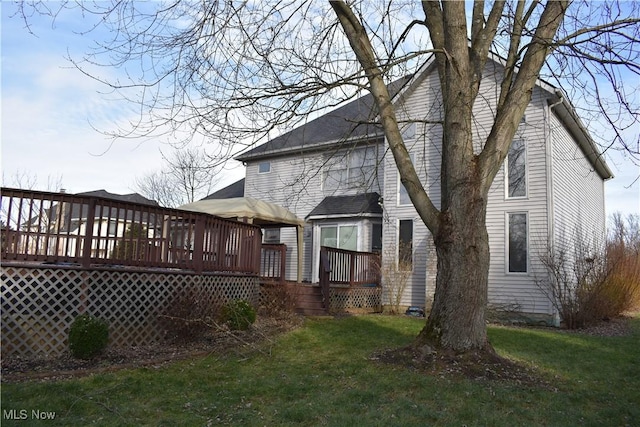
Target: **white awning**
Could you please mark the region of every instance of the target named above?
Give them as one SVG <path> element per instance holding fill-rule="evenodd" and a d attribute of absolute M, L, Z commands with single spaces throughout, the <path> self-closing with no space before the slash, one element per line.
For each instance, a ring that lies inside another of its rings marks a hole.
<path fill-rule="evenodd" d="M 246 219 L 250 223 L 266 228 L 271 227 L 296 227 L 297 247 L 297 281 L 301 283 L 302 277 L 303 249 L 303 233 L 304 221 L 288 210 L 280 206 L 248 197 L 241 198 L 215 199 L 202 200 L 180 206 L 178 209 L 211 214 L 225 218 L 236 218 L 240 220 Z"/>
<path fill-rule="evenodd" d="M 233 218 L 246 219 L 251 223 L 262 226 L 304 226 L 304 220 L 299 218 L 290 211 L 278 205 L 247 197 L 242 198 L 216 199 L 202 200 L 180 206 L 177 209 L 206 213 L 226 218 Z"/>

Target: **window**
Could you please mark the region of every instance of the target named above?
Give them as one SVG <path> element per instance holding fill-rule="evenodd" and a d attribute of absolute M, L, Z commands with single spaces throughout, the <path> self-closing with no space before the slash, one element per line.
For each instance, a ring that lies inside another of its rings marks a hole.
<path fill-rule="evenodd" d="M 398 250 L 398 266 L 402 269 L 411 269 L 413 262 L 413 220 L 399 220 L 399 227 Z"/>
<path fill-rule="evenodd" d="M 527 196 L 526 185 L 526 153 L 524 140 L 514 140 L 509 150 L 506 162 L 507 176 L 507 197 L 512 198 L 525 197 Z"/>
<path fill-rule="evenodd" d="M 325 226 L 321 227 L 320 240 L 320 245 L 330 247 L 355 251 L 357 250 L 358 230 L 356 225 L 347 225 L 343 226 Z"/>
<path fill-rule="evenodd" d="M 368 148 L 355 150 L 345 155 L 340 159 L 328 165 L 325 169 L 323 178 L 325 191 L 331 191 L 339 189 L 346 189 L 361 188 L 365 189 L 369 187 L 376 172 L 376 165 L 377 161 L 376 152 L 376 147 L 366 147 Z"/>
<path fill-rule="evenodd" d="M 263 162 L 259 163 L 259 168 L 258 172 L 261 173 L 269 173 L 271 169 L 270 166 L 270 162 L 266 161 L 267 162 Z"/>
<path fill-rule="evenodd" d="M 382 224 L 378 223 L 373 223 L 371 230 L 371 251 L 379 253 L 382 251 Z"/>
<path fill-rule="evenodd" d="M 264 229 L 263 239 L 265 244 L 279 244 L 280 242 L 280 228 L 266 228 L 268 229 Z"/>
<path fill-rule="evenodd" d="M 399 171 L 397 175 L 398 179 L 398 205 L 411 205 L 412 203 L 410 199 L 407 191 L 400 179 L 400 175 Z M 415 154 L 410 153 L 410 157 L 413 164 L 416 165 L 415 158 Z"/>
<path fill-rule="evenodd" d="M 527 213 L 508 213 L 508 271 L 512 273 L 525 273 L 529 270 L 527 268 L 528 260 L 528 256 L 527 217 Z"/>

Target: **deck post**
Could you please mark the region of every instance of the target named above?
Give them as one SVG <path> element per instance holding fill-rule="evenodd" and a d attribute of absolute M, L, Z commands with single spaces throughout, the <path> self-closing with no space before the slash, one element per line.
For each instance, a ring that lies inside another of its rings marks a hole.
<path fill-rule="evenodd" d="M 284 285 L 286 281 L 286 245 L 283 245 L 280 249 L 280 285 Z"/>
<path fill-rule="evenodd" d="M 330 284 L 331 262 L 329 258 L 327 248 L 325 247 L 321 247 L 320 256 L 320 286 L 323 298 L 324 308 L 329 311 L 330 305 Z"/>
<path fill-rule="evenodd" d="M 88 204 L 87 217 L 86 227 L 85 228 L 86 232 L 84 237 L 82 257 L 82 265 L 86 268 L 90 267 L 91 261 L 91 249 L 93 237 L 93 232 L 95 216 L 96 200 L 94 199 L 90 199 Z M 80 206 L 80 210 L 82 210 L 82 206 Z M 62 205 L 62 202 L 59 203 Z"/>
<path fill-rule="evenodd" d="M 350 262 L 349 281 L 349 286 L 353 286 L 355 282 L 355 275 L 356 257 L 357 253 L 351 253 L 349 254 L 350 258 Z"/>
<path fill-rule="evenodd" d="M 205 227 L 204 220 L 199 214 L 195 219 L 194 236 L 194 245 L 192 261 L 193 261 L 193 268 L 196 273 L 202 273 L 204 266 L 203 258 L 204 234 Z"/>

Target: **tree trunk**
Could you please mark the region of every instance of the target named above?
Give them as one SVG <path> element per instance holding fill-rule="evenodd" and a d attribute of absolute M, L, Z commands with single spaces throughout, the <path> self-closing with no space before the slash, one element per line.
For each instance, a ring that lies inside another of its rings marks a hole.
<path fill-rule="evenodd" d="M 466 191 L 467 197 L 460 196 L 458 200 L 453 200 L 455 206 L 442 214 L 440 232 L 434 239 L 437 255 L 437 270 L 435 299 L 427 322 L 414 344 L 419 347 L 427 345 L 435 349 L 443 348 L 455 351 L 482 350 L 491 350 L 486 337 L 485 310 L 487 300 L 488 278 L 490 257 L 486 219 L 486 198 L 481 195 L 477 185 L 470 183 Z"/>

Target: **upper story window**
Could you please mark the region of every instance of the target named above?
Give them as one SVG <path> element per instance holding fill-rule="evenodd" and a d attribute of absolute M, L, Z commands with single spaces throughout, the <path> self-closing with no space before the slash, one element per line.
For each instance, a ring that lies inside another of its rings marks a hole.
<path fill-rule="evenodd" d="M 527 196 L 526 157 L 525 140 L 514 140 L 509 150 L 506 161 L 506 169 L 507 173 L 506 182 L 506 193 L 508 198 L 519 198 Z"/>
<path fill-rule="evenodd" d="M 258 173 L 269 173 L 271 170 L 271 166 L 269 161 L 267 161 L 259 163 L 258 169 Z"/>
<path fill-rule="evenodd" d="M 340 158 L 330 159 L 325 167 L 323 175 L 324 191 L 330 191 L 341 189 L 353 189 L 360 188 L 363 190 L 370 188 L 375 179 L 377 159 L 376 152 L 376 147 L 368 147 L 366 148 L 354 150 L 344 155 Z"/>
<path fill-rule="evenodd" d="M 108 225 L 108 236 L 117 236 L 118 224 L 116 220 L 109 220 Z"/>

